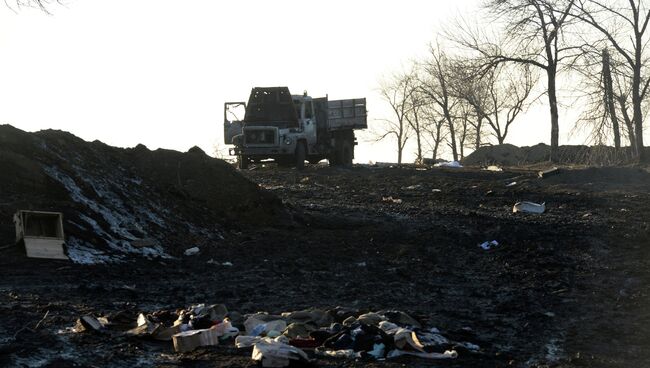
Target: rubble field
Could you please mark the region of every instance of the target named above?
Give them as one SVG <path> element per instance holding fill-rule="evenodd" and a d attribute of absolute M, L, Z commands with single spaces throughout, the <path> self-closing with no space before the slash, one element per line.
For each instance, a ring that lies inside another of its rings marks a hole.
<path fill-rule="evenodd" d="M 404 168 L 361 166 L 338 168 L 311 165 L 301 172 L 291 169 L 260 166 L 241 172 L 247 181 L 229 167 L 218 166 L 246 191 L 244 208 L 228 202 L 227 213 L 216 204 L 196 197 L 224 190 L 234 199 L 238 194 L 232 187 L 209 187 L 210 183 L 191 184 L 172 181 L 159 188 L 150 177 L 166 178 L 164 174 L 148 175 L 131 155 L 156 155 L 156 151 L 114 151 L 97 143 L 77 143 L 97 152 L 114 152 L 113 162 L 135 162 L 121 178 L 132 178 L 150 186 L 138 192 L 137 203 L 129 203 L 129 193 L 119 195 L 121 203 L 153 214 L 139 228 L 157 242 L 161 255 L 112 246 L 106 239 L 118 240 L 129 228 L 113 227 L 100 220 L 97 225 L 108 235 L 92 239 L 92 226 L 65 226 L 87 249 L 98 243 L 103 253 L 92 262 L 28 259 L 19 245 L 0 249 L 0 366 L 33 367 L 255 367 L 250 348 L 237 349 L 232 341 L 177 354 L 171 343 L 109 331 L 78 331 L 77 320 L 86 315 L 135 323 L 139 314 L 172 314 L 200 303 L 225 305 L 234 325 L 255 312 L 280 313 L 313 309 L 326 310 L 333 319 L 340 309 L 355 317 L 370 311 L 399 310 L 452 340 L 468 342 L 479 349 L 457 349 L 457 358 L 440 360 L 403 356 L 378 361 L 367 357 L 348 359 L 317 356 L 306 348 L 313 365 L 321 367 L 508 367 L 618 367 L 647 366 L 650 362 L 650 291 L 650 174 L 643 168 L 563 168 L 555 175 L 539 179 L 535 170 L 509 168 L 496 172 L 473 168 Z M 27 179 L 0 194 L 0 211 L 5 218 L 17 203 L 48 210 L 63 208 L 64 215 L 80 223 L 84 212 L 96 215 L 116 201 L 106 194 L 97 199 L 87 194 L 101 192 L 99 186 L 115 187 L 101 180 L 120 175 L 97 175 L 96 191 L 82 186 L 78 193 L 66 186 L 64 177 L 99 170 L 82 164 L 62 166 L 39 160 L 23 164 L 62 188 L 39 193 L 37 184 L 29 188 L 40 196 L 38 201 L 29 199 L 29 192 L 17 190 Z M 521 200 L 545 204 L 544 214 L 513 213 L 513 205 Z M 196 154 L 203 161 L 215 161 L 197 153 L 165 153 L 172 158 L 157 156 L 158 168 Z M 2 219 L 1 244 L 13 241 L 10 219 Z M 64 188 L 103 207 L 65 195 Z M 50 132 L 62 146 L 69 138 Z M 198 254 L 185 255 L 183 250 L 198 247 Z M 177 212 L 155 212 L 173 205 Z M 483 248 L 478 245 L 495 240 L 497 245 Z M 156 197 L 155 206 L 145 202 Z M 39 170 L 38 165 L 57 169 Z M 46 143 L 52 138 L 40 133 Z M 112 165 L 99 166 L 108 172 Z M 260 190 L 247 186 L 252 181 Z"/>

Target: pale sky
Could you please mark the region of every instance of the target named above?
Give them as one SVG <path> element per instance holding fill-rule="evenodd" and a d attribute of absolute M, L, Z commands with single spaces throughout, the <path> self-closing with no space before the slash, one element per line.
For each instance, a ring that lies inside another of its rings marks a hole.
<path fill-rule="evenodd" d="M 211 155 L 217 142 L 223 147 L 223 102 L 228 101 L 247 101 L 251 87 L 287 85 L 295 95 L 307 90 L 314 97 L 329 95 L 330 99 L 368 97 L 369 125 L 380 124 L 375 121 L 389 116 L 386 104 L 378 98 L 377 89 L 380 78 L 393 72 L 413 58 L 426 54 L 428 43 L 435 40 L 436 33 L 458 14 L 470 15 L 476 12 L 480 0 L 320 1 L 240 0 L 236 1 L 98 0 L 67 1 L 66 7 L 51 5 L 51 16 L 33 9 L 21 9 L 17 14 L 0 4 L 0 124 L 10 124 L 23 130 L 62 129 L 90 141 L 97 139 L 114 146 L 129 147 L 142 143 L 151 149 L 164 148 L 185 151 L 196 144 Z M 547 107 L 540 104 L 515 124 L 507 142 L 522 145 L 547 142 L 550 130 Z M 355 162 L 396 161 L 393 142 L 373 144 L 362 133 Z M 562 120 L 561 144 L 569 143 L 567 134 L 572 125 Z M 407 153 L 405 161 L 412 161 L 414 156 Z"/>

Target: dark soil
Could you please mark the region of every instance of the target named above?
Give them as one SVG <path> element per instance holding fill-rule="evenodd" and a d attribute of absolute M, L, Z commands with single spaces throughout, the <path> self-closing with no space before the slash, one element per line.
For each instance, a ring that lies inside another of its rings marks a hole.
<path fill-rule="evenodd" d="M 253 366 L 249 350 L 237 350 L 231 345 L 203 348 L 188 354 L 174 354 L 171 344 L 110 334 L 72 333 L 68 330 L 82 314 L 102 316 L 122 311 L 134 320 L 138 313 L 183 308 L 195 303 L 225 303 L 231 311 L 277 313 L 315 307 L 326 309 L 341 306 L 360 311 L 399 309 L 449 335 L 459 336 L 480 346 L 480 353 L 463 352 L 453 361 L 431 361 L 415 358 L 376 362 L 317 359 L 317 366 L 546 367 L 638 367 L 650 365 L 649 295 L 650 263 L 650 175 L 639 168 L 567 170 L 546 179 L 538 179 L 536 172 L 522 169 L 490 172 L 477 169 L 349 168 L 308 167 L 305 171 L 262 167 L 242 173 L 260 188 L 249 192 L 274 205 L 281 219 L 274 222 L 261 214 L 259 223 L 246 211 L 211 217 L 197 209 L 223 211 L 212 196 L 222 189 L 234 197 L 247 192 L 246 180 L 235 186 L 210 186 L 209 181 L 219 181 L 221 173 L 194 187 L 205 196 L 200 206 L 192 195 L 167 195 L 151 183 L 163 209 L 168 205 L 186 210 L 176 216 L 191 223 L 212 222 L 223 239 L 203 246 L 198 256 L 146 260 L 139 256 L 104 265 L 79 265 L 72 262 L 28 259 L 19 245 L 4 249 L 0 258 L 0 366 L 91 367 L 177 367 Z M 194 153 L 153 153 L 142 148 L 144 161 L 130 160 L 141 177 L 153 177 L 166 166 Z M 81 209 L 45 174 L 45 184 L 34 183 L 42 204 L 55 197 L 48 209 L 63 207 Z M 26 191 L 2 189 L 3 218 L 28 200 Z M 513 203 L 524 200 L 546 202 L 547 212 L 541 215 L 512 214 Z M 171 223 L 159 236 L 178 232 L 173 239 L 179 250 L 196 240 L 182 241 L 193 235 L 177 228 L 182 221 Z M 487 252 L 476 245 L 494 239 L 501 245 Z M 39 172 L 39 165 L 26 153 L 24 166 Z M 174 180 L 162 174 L 159 183 L 174 189 Z M 116 161 L 132 153 L 136 150 L 116 151 Z M 5 167 L 21 161 L 10 157 L 0 160 Z M 265 213 L 267 202 L 247 206 Z M 399 203 L 382 200 L 386 197 L 403 200 Z M 241 212 L 241 222 L 232 219 Z M 28 184 L 16 183 L 14 189 Z"/>
<path fill-rule="evenodd" d="M 509 144 L 480 147 L 462 160 L 464 165 L 501 165 L 511 167 L 515 166 L 541 164 L 548 162 L 550 158 L 550 146 L 541 143 L 530 147 L 519 147 Z M 628 146 L 618 149 L 608 146 L 565 145 L 558 147 L 557 162 L 567 165 L 612 166 L 625 164 L 634 161 L 633 151 Z M 645 149 L 650 153 L 650 147 Z"/>

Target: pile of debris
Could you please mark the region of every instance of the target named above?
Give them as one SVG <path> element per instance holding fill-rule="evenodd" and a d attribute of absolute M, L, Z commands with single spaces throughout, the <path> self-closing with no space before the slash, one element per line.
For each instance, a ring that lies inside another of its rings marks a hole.
<path fill-rule="evenodd" d="M 231 165 L 207 155 L 196 146 L 185 153 L 160 149 L 152 151 L 142 145 L 129 149 L 111 147 L 97 141 L 87 142 L 65 132 L 51 130 L 29 133 L 3 124 L 0 128 L 0 170 L 4 174 L 0 185 L 0 245 L 11 244 L 15 238 L 12 216 L 19 210 L 32 209 L 61 213 L 66 237 L 66 256 L 78 264 L 120 262 L 137 256 L 151 258 L 182 257 L 185 250 L 193 247 L 208 248 L 219 244 L 230 229 L 236 229 L 247 224 L 267 224 L 286 219 L 281 201 L 239 174 Z"/>
<path fill-rule="evenodd" d="M 198 348 L 228 344 L 243 349 L 252 349 L 251 358 L 265 367 L 285 367 L 292 363 L 311 363 L 316 357 L 370 360 L 383 360 L 407 355 L 428 359 L 455 359 L 462 353 L 478 353 L 481 347 L 473 343 L 454 341 L 434 327 L 424 327 L 420 322 L 404 312 L 392 310 L 365 313 L 355 310 L 338 307 L 329 310 L 311 309 L 274 315 L 262 312 L 246 315 L 231 311 L 221 304 L 210 305 L 201 304 L 174 311 L 163 310 L 147 314 L 140 313 L 135 322 L 123 313 L 97 318 L 90 316 L 82 316 L 70 331 L 78 333 L 90 332 L 104 334 L 108 337 L 115 334 L 172 342 L 176 353 L 188 353 Z"/>

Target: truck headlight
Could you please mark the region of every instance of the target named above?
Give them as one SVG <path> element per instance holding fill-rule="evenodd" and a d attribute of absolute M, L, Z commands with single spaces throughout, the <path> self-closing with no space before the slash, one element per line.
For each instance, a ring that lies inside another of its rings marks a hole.
<path fill-rule="evenodd" d="M 290 138 L 285 138 L 284 143 L 287 145 L 291 145 L 292 143 L 292 139 Z"/>

